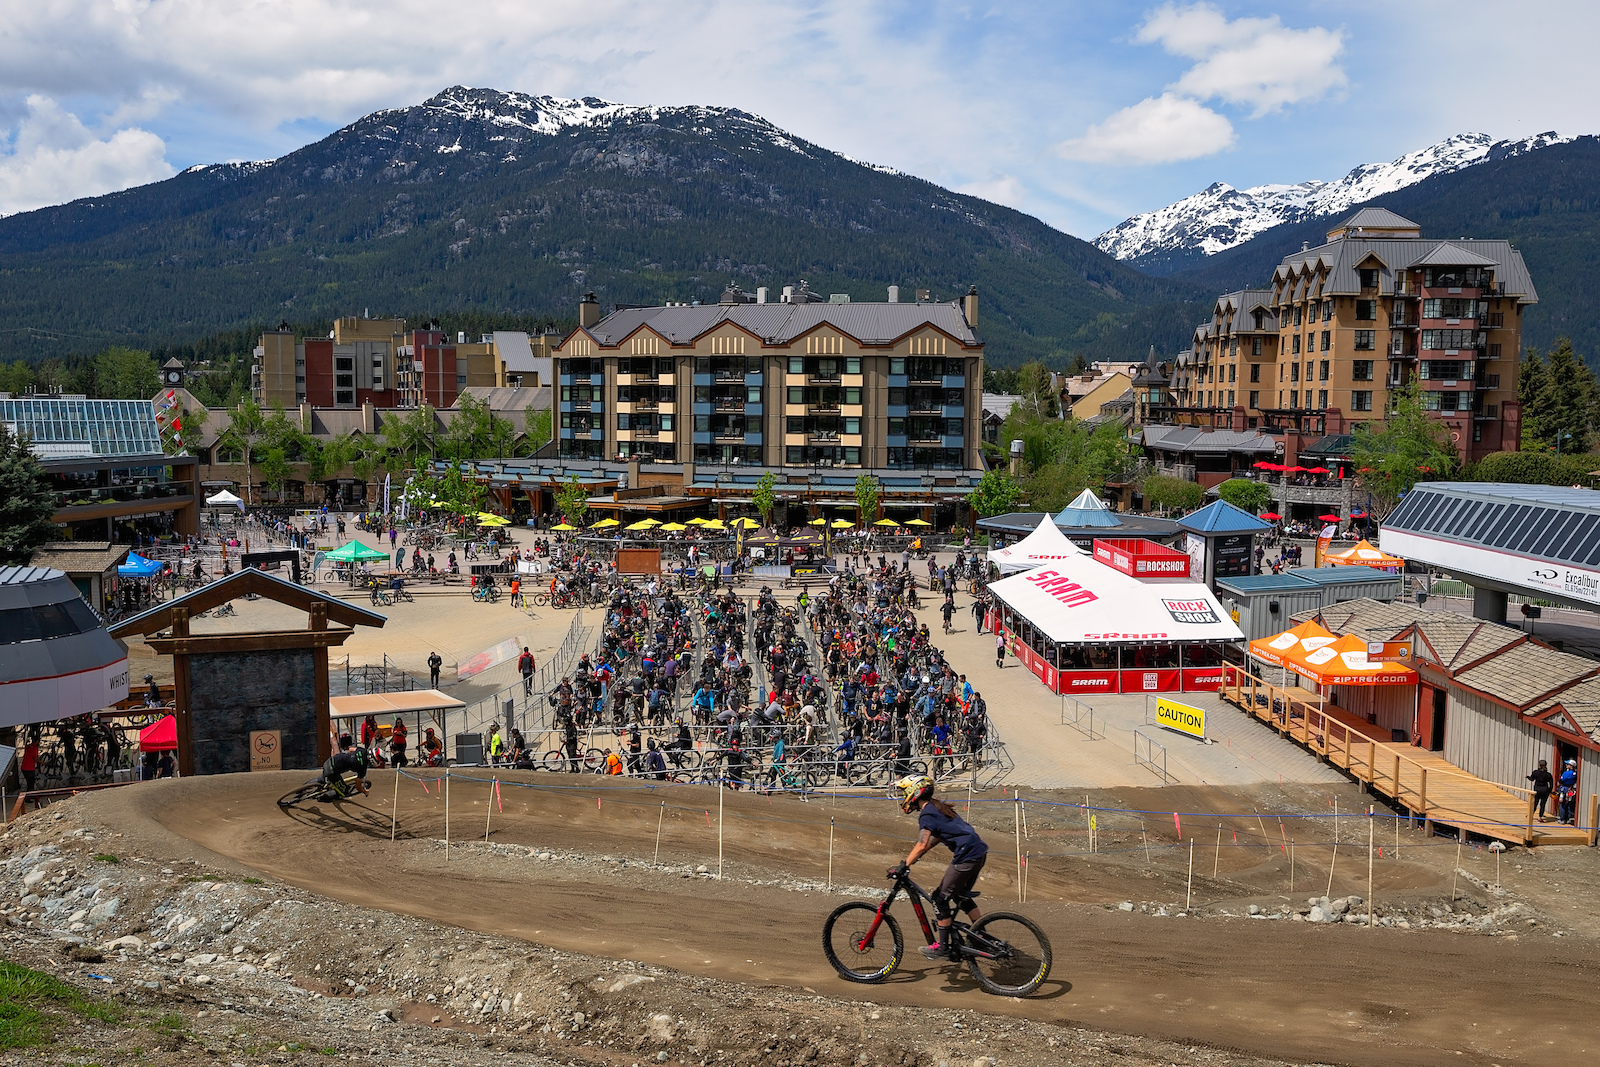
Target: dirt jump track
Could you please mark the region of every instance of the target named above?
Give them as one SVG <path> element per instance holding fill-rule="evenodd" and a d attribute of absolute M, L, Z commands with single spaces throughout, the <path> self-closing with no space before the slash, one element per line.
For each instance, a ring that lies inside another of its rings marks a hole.
<path fill-rule="evenodd" d="M 950 1006 L 1059 1024 L 1156 1037 L 1300 1062 L 1388 1065 L 1583 1062 L 1596 1053 L 1591 994 L 1597 969 L 1581 941 L 1463 936 L 1422 930 L 1331 928 L 1296 922 L 1161 918 L 1115 910 L 1116 902 L 1140 894 L 1137 883 L 1069 868 L 1030 872 L 1028 904 L 1017 906 L 1008 878 L 1010 809 L 983 882 L 988 907 L 1021 909 L 1044 925 L 1054 945 L 1055 964 L 1045 988 L 1025 1001 L 984 996 L 964 973 L 920 959 L 914 914 L 897 904 L 911 957 L 889 983 L 868 987 L 841 982 L 822 956 L 819 933 L 824 917 L 844 899 L 837 886 L 883 886 L 883 870 L 903 856 L 914 824 L 883 799 L 836 802 L 725 793 L 725 880 L 685 874 L 685 863 L 717 868 L 718 791 L 706 787 L 616 788 L 599 779 L 512 772 L 491 813 L 492 786 L 455 779 L 450 803 L 451 835 L 457 843 L 483 842 L 488 814 L 492 842 L 583 853 L 596 863 L 562 864 L 461 846 L 445 859 L 445 803 L 415 780 L 380 771 L 366 800 L 284 813 L 272 801 L 304 778 L 303 771 L 203 778 L 84 796 L 88 810 L 149 852 L 242 867 L 339 900 L 564 949 L 639 961 L 715 979 L 900 1005 Z M 834 893 L 823 892 L 830 818 L 835 821 Z M 936 876 L 942 851 L 914 871 L 926 885 Z M 390 807 L 398 796 L 398 836 L 390 841 Z M 651 865 L 659 819 L 663 866 Z"/>

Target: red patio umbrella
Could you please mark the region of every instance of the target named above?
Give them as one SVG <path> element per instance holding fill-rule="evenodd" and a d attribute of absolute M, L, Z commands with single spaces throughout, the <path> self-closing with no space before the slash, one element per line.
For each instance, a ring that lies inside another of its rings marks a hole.
<path fill-rule="evenodd" d="M 1333 473 L 1328 469 L 1321 466 L 1310 468 L 1305 472 L 1310 473 L 1322 474 Z"/>
<path fill-rule="evenodd" d="M 1301 473 L 1308 472 L 1308 469 L 1298 465 L 1293 466 L 1287 466 L 1280 468 L 1287 473 L 1297 472 Z"/>
<path fill-rule="evenodd" d="M 1281 465 L 1267 461 L 1259 461 L 1253 464 L 1254 468 L 1265 470 L 1281 470 Z"/>
<path fill-rule="evenodd" d="M 1339 521 L 1339 516 L 1331 514 L 1327 514 L 1319 516 L 1319 521 L 1330 522 L 1335 522 Z"/>
<path fill-rule="evenodd" d="M 1273 521 L 1279 521 L 1282 516 L 1274 512 L 1267 512 L 1261 514 L 1259 517 L 1264 520 Z"/>

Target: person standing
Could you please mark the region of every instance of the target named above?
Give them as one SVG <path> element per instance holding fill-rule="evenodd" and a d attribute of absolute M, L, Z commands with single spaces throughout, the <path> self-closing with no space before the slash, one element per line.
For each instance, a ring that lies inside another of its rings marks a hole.
<path fill-rule="evenodd" d="M 518 668 L 522 676 L 524 683 L 525 696 L 531 697 L 533 689 L 533 677 L 535 670 L 535 661 L 528 646 L 524 646 L 518 661 Z"/>
<path fill-rule="evenodd" d="M 1003 669 L 1006 650 L 1004 634 L 997 631 L 996 638 L 996 663 L 997 669 Z"/>
<path fill-rule="evenodd" d="M 1533 785 L 1533 793 L 1536 806 L 1537 817 L 1540 822 L 1546 821 L 1546 809 L 1549 798 L 1553 790 L 1553 776 L 1549 770 L 1547 761 L 1540 760 L 1536 769 L 1526 777 Z"/>
<path fill-rule="evenodd" d="M 430 654 L 428 661 L 427 660 L 430 673 L 430 687 L 437 689 L 440 678 L 440 672 L 442 665 L 442 657 L 435 651 Z"/>
<path fill-rule="evenodd" d="M 510 603 L 513 608 L 521 607 L 521 581 L 520 574 L 513 577 L 511 584 L 511 590 Z"/>
<path fill-rule="evenodd" d="M 28 791 L 35 790 L 40 743 L 38 731 L 35 729 L 28 732 L 28 739 L 24 747 L 21 759 L 20 768 L 24 781 L 24 788 Z"/>
<path fill-rule="evenodd" d="M 1577 760 L 1567 759 L 1557 783 L 1558 821 L 1563 824 L 1575 824 L 1575 818 L 1577 795 Z"/>
<path fill-rule="evenodd" d="M 389 739 L 390 757 L 391 765 L 395 767 L 403 767 L 407 765 L 408 731 L 401 718 L 397 716 L 394 722 Z"/>

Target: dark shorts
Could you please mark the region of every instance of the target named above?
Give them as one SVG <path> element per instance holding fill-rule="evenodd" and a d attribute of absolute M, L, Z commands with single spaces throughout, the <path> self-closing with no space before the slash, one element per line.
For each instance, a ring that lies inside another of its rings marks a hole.
<path fill-rule="evenodd" d="M 987 855 L 970 862 L 950 864 L 933 895 L 939 901 L 949 901 L 969 892 L 973 887 L 986 862 Z"/>

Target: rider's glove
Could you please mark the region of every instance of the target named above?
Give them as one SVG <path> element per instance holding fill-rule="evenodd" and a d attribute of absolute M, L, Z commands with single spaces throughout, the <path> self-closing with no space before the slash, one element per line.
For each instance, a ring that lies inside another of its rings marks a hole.
<path fill-rule="evenodd" d="M 906 863 L 902 862 L 891 868 L 886 873 L 888 878 L 897 879 L 907 874 L 909 869 Z"/>

